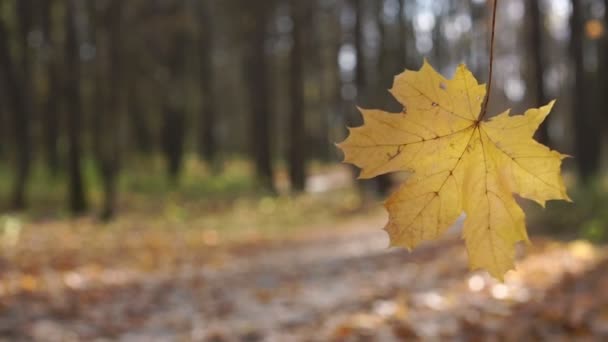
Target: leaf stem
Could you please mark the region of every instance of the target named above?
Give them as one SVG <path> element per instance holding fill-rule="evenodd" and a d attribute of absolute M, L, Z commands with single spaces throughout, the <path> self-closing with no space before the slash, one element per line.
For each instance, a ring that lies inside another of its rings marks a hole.
<path fill-rule="evenodd" d="M 485 116 L 487 112 L 490 95 L 492 87 L 493 72 L 494 58 L 494 48 L 496 25 L 496 16 L 498 4 L 499 0 L 494 0 L 494 4 L 492 12 L 492 19 L 491 30 L 490 45 L 489 68 L 487 89 L 486 96 L 485 96 L 480 115 L 477 121 L 480 122 Z"/>

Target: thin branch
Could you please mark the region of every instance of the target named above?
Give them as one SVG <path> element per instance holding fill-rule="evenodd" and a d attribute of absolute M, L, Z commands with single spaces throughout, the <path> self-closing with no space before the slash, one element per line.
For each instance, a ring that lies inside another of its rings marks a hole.
<path fill-rule="evenodd" d="M 490 46 L 489 69 L 487 88 L 486 96 L 485 96 L 480 115 L 477 121 L 481 121 L 485 116 L 487 112 L 490 95 L 492 87 L 493 72 L 494 58 L 494 48 L 496 25 L 496 16 L 498 4 L 499 0 L 494 0 L 494 4 L 492 14 L 492 20 L 491 31 Z"/>

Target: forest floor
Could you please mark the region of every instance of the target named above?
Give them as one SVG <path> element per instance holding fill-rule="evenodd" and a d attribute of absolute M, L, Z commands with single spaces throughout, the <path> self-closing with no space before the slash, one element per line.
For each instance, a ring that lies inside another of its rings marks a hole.
<path fill-rule="evenodd" d="M 116 237 L 116 232 L 97 234 L 96 240 L 113 239 L 100 244 L 79 240 L 79 234 L 71 234 L 50 224 L 38 226 L 36 234 L 21 236 L 19 244 L 10 240 L 10 229 L 4 229 L 4 256 L 0 265 L 0 340 L 64 341 L 95 340 L 149 341 L 388 341 L 448 338 L 476 340 L 492 337 L 516 341 L 526 338 L 555 341 L 569 337 L 608 337 L 608 262 L 606 250 L 581 241 L 559 242 L 539 237 L 519 258 L 517 271 L 508 273 L 505 283 L 498 283 L 483 272 L 468 272 L 465 252 L 456 227 L 444 240 L 424 246 L 411 253 L 400 249 L 387 249 L 387 236 L 380 230 L 386 218 L 382 212 L 373 210 L 330 226 L 314 225 L 284 237 L 252 239 L 222 243 L 215 234 L 199 233 L 201 246 L 181 235 L 182 239 L 151 232 L 145 236 L 136 231 Z"/>
<path fill-rule="evenodd" d="M 387 248 L 388 238 L 382 230 L 387 216 L 377 204 L 365 205 L 343 179 L 350 179 L 348 169 L 310 178 L 308 194 L 297 196 L 259 196 L 217 200 L 178 195 L 133 195 L 122 206 L 118 220 L 105 225 L 90 217 L 71 219 L 43 214 L 30 217 L 0 215 L 0 341 L 299 341 L 505 340 L 608 340 L 608 248 L 583 241 L 558 241 L 553 237 L 533 234 L 533 244 L 518 251 L 517 271 L 508 272 L 504 284 L 491 279 L 485 272 L 469 272 L 458 223 L 441 240 L 410 251 Z"/>

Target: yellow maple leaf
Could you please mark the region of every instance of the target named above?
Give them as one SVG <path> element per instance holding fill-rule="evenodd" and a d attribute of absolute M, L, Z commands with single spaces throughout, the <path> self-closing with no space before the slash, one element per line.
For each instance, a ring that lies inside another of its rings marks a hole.
<path fill-rule="evenodd" d="M 533 134 L 552 109 L 554 101 L 543 107 L 526 111 L 524 115 L 510 115 L 507 111 L 488 120 L 483 120 L 482 107 L 486 92 L 485 85 L 480 85 L 465 65 L 460 65 L 451 81 L 438 74 L 426 61 L 419 71 L 406 71 L 396 77 L 391 93 L 405 107 L 402 113 L 390 113 L 379 110 L 361 110 L 364 120 L 363 126 L 349 129 L 350 133 L 347 139 L 338 146 L 344 151 L 345 161 L 361 168 L 361 179 L 397 171 L 408 171 L 412 174 L 385 203 L 390 218 L 385 230 L 389 233 L 392 246 L 403 246 L 411 249 L 426 240 L 436 239 L 450 227 L 462 213 L 466 214 L 463 230 L 471 269 L 485 269 L 496 278 L 502 279 L 507 271 L 514 268 L 515 243 L 528 240 L 524 214 L 512 194 L 536 201 L 543 207 L 547 200 L 558 199 L 569 200 L 560 171 L 562 161 L 566 156 L 534 141 Z"/>

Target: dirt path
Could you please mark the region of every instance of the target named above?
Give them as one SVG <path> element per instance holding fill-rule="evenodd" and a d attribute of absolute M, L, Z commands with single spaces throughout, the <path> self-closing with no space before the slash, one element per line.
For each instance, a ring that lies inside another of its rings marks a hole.
<path fill-rule="evenodd" d="M 242 246 L 230 250 L 205 263 L 176 265 L 175 271 L 141 275 L 119 284 L 65 292 L 57 299 L 23 295 L 8 303 L 0 316 L 0 333 L 11 340 L 30 339 L 45 341 L 94 340 L 100 338 L 128 341 L 391 341 L 414 339 L 465 338 L 469 335 L 504 333 L 513 311 L 540 298 L 566 274 L 579 274 L 594 266 L 599 258 L 597 252 L 587 245 L 557 245 L 540 242 L 518 266 L 518 272 L 510 274 L 505 284 L 498 284 L 483 273 L 468 273 L 463 245 L 452 233 L 446 239 L 418 249 L 412 253 L 399 249 L 387 249 L 387 237 L 379 229 L 384 223 L 383 217 L 347 222 L 351 229 L 332 229 L 307 239 L 252 247 Z"/>

